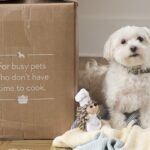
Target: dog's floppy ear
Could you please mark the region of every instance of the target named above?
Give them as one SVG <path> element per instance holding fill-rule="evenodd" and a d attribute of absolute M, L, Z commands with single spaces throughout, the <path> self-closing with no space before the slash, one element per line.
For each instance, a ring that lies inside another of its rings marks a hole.
<path fill-rule="evenodd" d="M 146 27 L 143 27 L 143 29 L 145 32 L 146 36 L 150 42 L 150 29 Z"/>
<path fill-rule="evenodd" d="M 112 34 L 106 42 L 104 46 L 104 50 L 103 57 L 109 61 L 112 60 L 113 56 L 113 54 L 112 41 L 113 37 Z"/>

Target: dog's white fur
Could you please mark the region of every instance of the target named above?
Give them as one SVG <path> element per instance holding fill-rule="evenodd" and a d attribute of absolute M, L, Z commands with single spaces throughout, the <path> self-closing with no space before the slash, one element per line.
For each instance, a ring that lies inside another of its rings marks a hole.
<path fill-rule="evenodd" d="M 107 72 L 105 80 L 105 86 L 104 91 L 105 93 L 107 106 L 109 107 L 112 125 L 116 128 L 124 128 L 127 124 L 125 118 L 124 112 L 130 113 L 139 109 L 140 111 L 140 119 L 142 127 L 147 128 L 145 127 L 150 127 L 150 73 L 146 73 L 138 75 L 133 74 L 128 72 L 128 68 L 141 65 L 142 68 L 150 68 L 150 30 L 145 27 L 127 26 L 120 29 L 111 35 L 105 45 L 104 50 L 104 57 L 110 61 L 110 65 Z M 133 53 L 130 48 L 133 46 L 137 46 L 137 50 L 135 53 L 139 55 L 132 58 Z M 139 35 L 144 39 L 142 42 L 138 40 Z M 124 44 L 120 43 L 123 39 L 127 42 Z"/>

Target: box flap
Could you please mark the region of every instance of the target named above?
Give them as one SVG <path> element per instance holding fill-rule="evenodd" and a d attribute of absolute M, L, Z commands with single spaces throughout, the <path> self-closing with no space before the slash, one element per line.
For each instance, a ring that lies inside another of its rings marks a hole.
<path fill-rule="evenodd" d="M 65 0 L 68 2 L 74 2 L 77 7 L 78 5 L 78 0 Z"/>
<path fill-rule="evenodd" d="M 65 0 L 67 1 L 76 2 L 77 4 L 78 0 Z"/>

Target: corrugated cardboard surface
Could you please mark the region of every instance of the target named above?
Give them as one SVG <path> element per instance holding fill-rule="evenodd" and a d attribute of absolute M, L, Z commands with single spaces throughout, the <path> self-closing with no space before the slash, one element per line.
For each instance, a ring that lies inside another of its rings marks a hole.
<path fill-rule="evenodd" d="M 14 4 L 0 5 L 0 67 L 0 138 L 19 139 L 51 139 L 67 130 L 70 126 L 74 118 L 74 98 L 76 86 L 76 49 L 75 40 L 76 24 L 75 19 L 76 11 L 74 3 L 53 3 L 49 4 Z M 20 103 L 27 103 L 25 104 L 18 104 Z"/>

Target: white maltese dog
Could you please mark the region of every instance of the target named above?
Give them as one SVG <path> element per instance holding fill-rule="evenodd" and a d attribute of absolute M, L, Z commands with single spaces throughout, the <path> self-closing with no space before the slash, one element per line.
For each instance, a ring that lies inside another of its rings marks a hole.
<path fill-rule="evenodd" d="M 150 127 L 150 30 L 145 27 L 127 26 L 118 30 L 110 36 L 104 47 L 104 56 L 110 63 L 109 67 L 106 74 L 105 81 L 105 86 L 104 90 L 106 98 L 106 102 L 110 112 L 111 121 L 113 127 L 119 129 L 125 127 L 127 124 L 127 119 L 128 115 L 138 110 L 139 114 L 140 125 L 144 128 Z"/>

